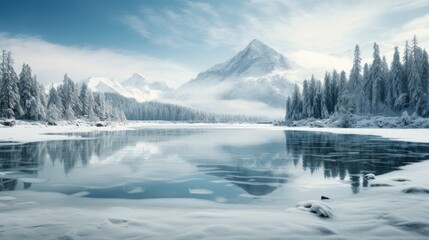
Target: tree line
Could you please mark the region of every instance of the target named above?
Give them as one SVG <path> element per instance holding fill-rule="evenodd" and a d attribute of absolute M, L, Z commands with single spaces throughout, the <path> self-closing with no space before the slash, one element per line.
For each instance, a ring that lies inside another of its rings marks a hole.
<path fill-rule="evenodd" d="M 286 121 L 310 118 L 320 119 L 327 118 L 334 114 L 379 115 L 396 115 L 405 111 L 424 117 L 429 117 L 429 64 L 427 51 L 419 46 L 415 35 L 411 46 L 406 42 L 402 60 L 398 48 L 394 48 L 393 59 L 389 67 L 385 57 L 381 57 L 378 44 L 374 42 L 373 51 L 373 60 L 371 64 L 365 63 L 363 69 L 359 45 L 355 46 L 353 65 L 349 77 L 345 71 L 338 72 L 335 68 L 332 72 L 326 72 L 323 82 L 312 76 L 310 80 L 304 80 L 302 89 L 296 84 L 293 94 L 286 100 Z"/>
<path fill-rule="evenodd" d="M 103 93 L 93 92 L 89 89 L 86 83 L 79 84 L 72 81 L 66 73 L 61 84 L 57 87 L 52 86 L 47 94 L 43 85 L 38 82 L 36 75 L 33 75 L 31 67 L 27 64 L 23 64 L 21 73 L 18 76 L 13 67 L 14 62 L 11 52 L 3 51 L 1 56 L 0 77 L 0 118 L 13 119 L 40 120 L 54 123 L 59 120 L 73 120 L 79 118 L 93 121 L 120 120 L 125 120 L 124 112 L 107 104 Z"/>
<path fill-rule="evenodd" d="M 117 108 L 123 109 L 125 115 L 128 120 L 148 120 L 175 121 L 198 122 L 257 122 L 268 121 L 265 118 L 240 115 L 214 114 L 201 111 L 178 105 L 158 102 L 154 101 L 143 102 L 143 103 L 138 102 L 134 99 L 127 98 L 114 93 L 105 93 L 106 101 L 113 106 Z"/>

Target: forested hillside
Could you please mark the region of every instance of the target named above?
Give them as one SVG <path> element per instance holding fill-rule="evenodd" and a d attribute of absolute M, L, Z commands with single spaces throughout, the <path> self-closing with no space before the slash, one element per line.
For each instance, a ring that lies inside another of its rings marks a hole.
<path fill-rule="evenodd" d="M 66 73 L 61 84 L 57 87 L 51 87 L 48 94 L 45 92 L 45 88 L 37 81 L 36 75 L 32 73 L 31 67 L 27 64 L 23 64 L 22 69 L 18 76 L 13 66 L 14 62 L 11 52 L 3 51 L 1 57 L 0 82 L 0 118 L 13 119 L 40 120 L 54 123 L 59 120 L 73 120 L 77 118 L 93 121 L 125 120 L 123 112 L 118 109 L 113 107 L 105 102 L 104 94 L 90 91 L 86 83 L 78 84 L 72 81 Z"/>
<path fill-rule="evenodd" d="M 357 44 L 355 48 L 353 66 L 348 77 L 345 71 L 339 71 L 326 72 L 323 82 L 313 77 L 309 80 L 304 81 L 302 90 L 296 85 L 293 95 L 288 98 L 286 106 L 286 121 L 310 118 L 320 119 L 327 118 L 336 113 L 343 114 L 398 116 L 406 111 L 417 116 L 428 117 L 429 113 L 428 97 L 429 87 L 429 64 L 427 51 L 418 45 L 417 39 L 415 36 L 410 47 L 407 41 L 401 61 L 401 54 L 396 46 L 390 67 L 385 58 L 380 55 L 379 46 L 374 42 L 373 63 L 365 63 L 362 70 L 360 49 Z"/>

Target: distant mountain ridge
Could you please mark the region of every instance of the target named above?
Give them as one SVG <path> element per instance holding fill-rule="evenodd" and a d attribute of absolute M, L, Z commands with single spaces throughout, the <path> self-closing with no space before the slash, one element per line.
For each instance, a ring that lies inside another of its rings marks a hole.
<path fill-rule="evenodd" d="M 129 98 L 133 98 L 140 102 L 150 101 L 159 98 L 163 94 L 172 90 L 165 82 L 158 81 L 156 82 L 150 82 L 140 75 L 135 72 L 131 77 L 121 82 L 115 80 L 110 78 L 98 77 L 92 77 L 86 80 L 85 81 L 90 89 L 101 92 L 108 93 L 116 93 L 122 96 Z"/>

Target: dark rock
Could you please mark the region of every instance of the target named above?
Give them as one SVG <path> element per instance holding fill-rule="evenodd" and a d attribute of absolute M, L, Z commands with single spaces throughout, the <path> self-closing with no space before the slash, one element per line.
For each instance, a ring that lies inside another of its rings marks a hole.
<path fill-rule="evenodd" d="M 411 188 L 407 188 L 403 190 L 402 191 L 402 192 L 410 194 L 414 194 L 421 193 L 429 194 L 429 189 L 417 187 L 409 187 Z"/>
<path fill-rule="evenodd" d="M 15 120 L 5 120 L 1 123 L 5 126 L 7 126 L 11 127 L 15 125 L 16 124 Z"/>
<path fill-rule="evenodd" d="M 321 200 L 326 200 L 330 199 L 330 198 L 322 195 L 321 198 Z"/>
<path fill-rule="evenodd" d="M 388 184 L 372 184 L 369 186 L 374 187 L 392 187 L 392 185 Z"/>
<path fill-rule="evenodd" d="M 104 122 L 98 122 L 94 125 L 97 127 L 105 127 L 108 125 Z"/>
<path fill-rule="evenodd" d="M 396 179 L 392 179 L 392 181 L 401 182 L 406 182 L 411 180 L 404 178 L 394 178 Z"/>
<path fill-rule="evenodd" d="M 363 177 L 367 180 L 374 180 L 375 179 L 375 175 L 373 173 L 369 173 L 367 174 Z"/>

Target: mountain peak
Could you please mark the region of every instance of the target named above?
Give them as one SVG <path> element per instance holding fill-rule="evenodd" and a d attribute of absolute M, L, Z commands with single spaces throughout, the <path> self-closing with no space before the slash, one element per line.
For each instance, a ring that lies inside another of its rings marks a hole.
<path fill-rule="evenodd" d="M 131 77 L 132 78 L 139 78 L 144 79 L 144 77 L 137 73 L 133 73 Z"/>
<path fill-rule="evenodd" d="M 247 46 L 247 48 L 269 48 L 268 46 L 259 40 L 257 39 L 253 39 Z"/>
<path fill-rule="evenodd" d="M 257 39 L 254 39 L 241 51 L 236 54 L 233 58 L 222 64 L 218 64 L 204 72 L 199 74 L 195 80 L 206 79 L 218 80 L 222 81 L 226 79 L 235 79 L 245 77 L 256 77 L 265 75 L 277 70 L 286 70 L 291 68 L 291 65 L 288 59 L 273 49 Z"/>
<path fill-rule="evenodd" d="M 146 79 L 139 74 L 138 73 L 134 73 L 131 77 L 123 81 L 122 84 L 125 86 L 138 86 L 147 84 Z"/>

